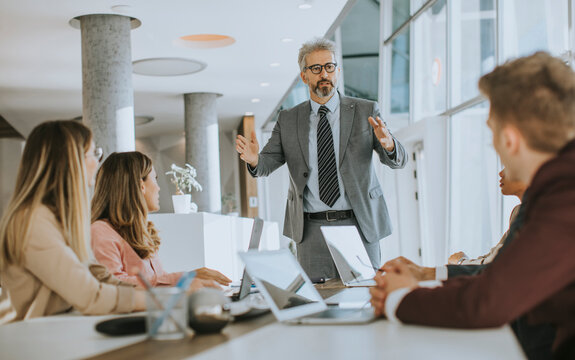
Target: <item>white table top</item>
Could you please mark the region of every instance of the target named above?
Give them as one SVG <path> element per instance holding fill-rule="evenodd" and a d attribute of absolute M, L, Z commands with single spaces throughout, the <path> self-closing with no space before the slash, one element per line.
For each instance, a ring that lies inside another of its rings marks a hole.
<path fill-rule="evenodd" d="M 245 360 L 263 359 L 286 360 L 326 359 L 334 360 L 343 359 L 467 359 L 525 359 L 521 349 L 509 326 L 486 330 L 458 330 L 395 324 L 384 319 L 365 325 L 339 325 L 327 326 L 270 324 L 202 352 L 190 358 L 194 360 L 223 359 Z M 75 359 L 93 356 L 124 347 L 144 340 L 146 336 L 107 337 L 95 332 L 94 324 L 111 316 L 90 317 L 68 314 L 19 322 L 0 326 L 0 358 L 4 360 L 17 359 Z"/>
<path fill-rule="evenodd" d="M 224 359 L 244 360 L 263 359 L 286 360 L 325 359 L 360 359 L 365 360 L 374 359 L 466 359 L 502 359 L 509 360 L 525 358 L 518 342 L 508 326 L 496 329 L 482 330 L 459 330 L 395 324 L 385 320 L 379 320 L 368 325 L 328 326 L 272 324 L 209 350 L 191 358 L 195 360 Z"/>
<path fill-rule="evenodd" d="M 64 315 L 52 316 L 17 322 L 0 326 L 0 359 L 4 360 L 19 359 L 41 359 L 45 360 L 54 359 L 77 359 L 99 354 L 139 342 L 145 339 L 145 335 L 118 337 L 109 337 L 102 335 L 95 330 L 95 324 L 105 319 L 113 318 L 115 316 L 82 316 L 75 314 L 66 314 Z"/>

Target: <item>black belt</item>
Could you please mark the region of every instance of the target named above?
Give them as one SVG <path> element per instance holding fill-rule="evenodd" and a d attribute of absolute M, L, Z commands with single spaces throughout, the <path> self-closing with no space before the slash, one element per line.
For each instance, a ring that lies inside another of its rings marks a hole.
<path fill-rule="evenodd" d="M 340 211 L 332 210 L 327 211 L 314 213 L 304 213 L 304 218 L 307 219 L 318 220 L 335 221 L 342 220 L 355 217 L 352 210 L 344 210 Z"/>

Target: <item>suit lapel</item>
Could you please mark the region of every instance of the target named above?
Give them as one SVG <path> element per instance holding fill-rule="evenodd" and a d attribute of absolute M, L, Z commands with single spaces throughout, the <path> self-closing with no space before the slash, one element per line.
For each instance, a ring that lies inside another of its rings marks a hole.
<path fill-rule="evenodd" d="M 345 153 L 348 143 L 349 138 L 352 130 L 354 121 L 355 107 L 353 103 L 350 98 L 341 95 L 340 100 L 340 134 L 339 165 L 341 166 Z"/>
<path fill-rule="evenodd" d="M 302 153 L 307 168 L 309 168 L 309 136 L 310 126 L 309 122 L 310 118 L 311 106 L 309 101 L 307 101 L 298 109 L 297 116 L 297 135 Z"/>

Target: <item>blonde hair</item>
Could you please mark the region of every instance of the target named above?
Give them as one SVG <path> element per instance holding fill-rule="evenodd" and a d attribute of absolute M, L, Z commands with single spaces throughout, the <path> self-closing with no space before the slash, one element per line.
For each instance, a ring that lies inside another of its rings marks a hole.
<path fill-rule="evenodd" d="M 544 52 L 538 52 L 530 56 L 520 58 L 506 63 L 497 67 L 490 73 L 483 76 L 479 81 L 479 89 L 490 100 L 490 114 L 496 125 L 500 127 L 508 123 L 515 125 L 525 138 L 528 145 L 533 149 L 544 152 L 556 153 L 575 137 L 575 73 L 563 61 Z"/>
<path fill-rule="evenodd" d="M 104 161 L 97 174 L 94 194 L 92 202 L 92 222 L 99 220 L 106 220 L 136 252 L 143 259 L 149 258 L 159 250 L 160 239 L 152 222 L 147 221 L 148 210 L 146 201 L 141 189 L 141 181 L 145 181 L 152 170 L 152 162 L 150 158 L 140 152 L 113 153 Z"/>
<path fill-rule="evenodd" d="M 44 205 L 50 209 L 61 226 L 61 231 L 66 242 L 82 262 L 88 261 L 87 242 L 89 238 L 89 204 L 88 187 L 85 170 L 85 154 L 90 147 L 92 139 L 91 131 L 81 123 L 74 121 L 53 121 L 43 123 L 35 127 L 28 137 L 19 167 L 14 193 L 0 222 L 0 268 L 12 264 L 21 265 L 24 260 L 24 251 L 31 225 L 30 216 L 38 206 Z"/>

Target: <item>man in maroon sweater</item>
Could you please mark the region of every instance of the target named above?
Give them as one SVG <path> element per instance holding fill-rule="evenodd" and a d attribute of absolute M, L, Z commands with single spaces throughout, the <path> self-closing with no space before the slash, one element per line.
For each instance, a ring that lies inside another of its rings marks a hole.
<path fill-rule="evenodd" d="M 385 315 L 392 321 L 415 324 L 460 328 L 475 328 L 498 327 L 524 316 L 530 324 L 551 324 L 557 330 L 553 349 L 557 357 L 570 358 L 575 355 L 575 96 L 575 73 L 560 60 L 542 52 L 503 64 L 479 80 L 479 89 L 490 101 L 490 113 L 487 123 L 493 133 L 493 145 L 512 180 L 529 184 L 518 218 L 512 227 L 510 237 L 491 265 L 475 276 L 464 276 L 438 283 L 434 288 L 421 288 L 406 264 L 400 261 L 392 262 L 384 268 L 385 274 L 376 276 L 377 286 L 370 290 L 376 314 Z"/>

